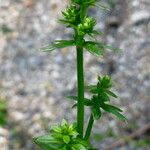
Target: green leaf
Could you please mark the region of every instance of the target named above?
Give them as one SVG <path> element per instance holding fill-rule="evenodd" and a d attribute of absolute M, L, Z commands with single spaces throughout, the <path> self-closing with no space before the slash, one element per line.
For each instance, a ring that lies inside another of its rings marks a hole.
<path fill-rule="evenodd" d="M 71 136 L 76 137 L 80 134 L 76 131 L 70 131 L 69 134 Z"/>
<path fill-rule="evenodd" d="M 87 106 L 91 106 L 93 104 L 91 100 L 86 98 L 84 98 L 84 105 Z M 78 97 L 76 96 L 67 96 L 68 99 L 76 101 L 78 100 Z M 73 108 L 77 106 L 77 104 L 76 104 L 72 106 L 74 107 Z"/>
<path fill-rule="evenodd" d="M 61 123 L 61 126 L 65 126 L 69 124 L 67 122 L 64 118 Z"/>
<path fill-rule="evenodd" d="M 63 143 L 63 142 L 60 141 L 55 139 L 55 138 L 50 135 L 46 135 L 42 136 L 33 138 L 34 143 L 38 145 L 38 146 L 44 150 L 50 150 L 48 149 L 53 150 L 58 150 L 60 147 L 61 149 L 61 147 Z"/>
<path fill-rule="evenodd" d="M 65 98 L 67 98 L 71 100 L 77 101 L 78 99 L 78 97 L 76 96 L 68 96 Z"/>
<path fill-rule="evenodd" d="M 60 133 L 52 132 L 51 135 L 56 139 L 62 139 L 63 137 L 62 133 Z"/>
<path fill-rule="evenodd" d="M 57 126 L 53 126 L 52 125 L 51 130 L 57 133 L 61 133 L 61 127 Z"/>
<path fill-rule="evenodd" d="M 77 138 L 73 141 L 76 143 L 78 143 L 84 146 L 85 147 L 87 147 L 91 144 L 89 142 L 79 138 Z"/>
<path fill-rule="evenodd" d="M 94 88 L 98 88 L 97 87 L 96 85 L 89 85 L 84 87 L 86 88 L 84 89 L 90 90 Z"/>
<path fill-rule="evenodd" d="M 113 47 L 109 45 L 103 44 L 103 47 L 106 49 L 113 50 L 111 51 L 117 52 L 121 50 L 118 48 Z"/>
<path fill-rule="evenodd" d="M 64 48 L 70 46 L 75 46 L 75 41 L 73 40 L 58 40 L 56 41 L 52 44 L 47 46 L 40 49 L 41 50 L 45 52 L 49 52 L 54 50 L 57 49 Z"/>
<path fill-rule="evenodd" d="M 68 25 L 69 24 L 68 20 L 63 19 L 59 19 L 58 22 L 61 23 Z"/>
<path fill-rule="evenodd" d="M 102 47 L 101 47 L 97 44 L 96 43 L 91 41 L 89 41 L 85 42 L 85 44 L 83 45 L 83 49 L 84 47 L 87 51 L 96 56 L 102 55 L 103 53 L 102 49 L 103 51 Z"/>
<path fill-rule="evenodd" d="M 72 107 L 72 109 L 76 107 L 77 107 L 77 103 L 75 103 Z"/>
<path fill-rule="evenodd" d="M 101 4 L 102 3 L 97 3 L 94 5 L 103 10 L 110 11 L 110 8 L 106 6 Z"/>
<path fill-rule="evenodd" d="M 93 30 L 92 33 L 87 33 L 89 36 L 95 40 L 96 40 L 95 36 L 103 35 L 103 33 L 99 31 Z"/>
<path fill-rule="evenodd" d="M 93 89 L 90 90 L 91 93 L 96 94 L 98 93 L 98 90 L 93 88 Z"/>
<path fill-rule="evenodd" d="M 103 102 L 110 101 L 110 99 L 108 95 L 104 92 L 101 91 L 99 94 L 99 100 Z"/>
<path fill-rule="evenodd" d="M 91 93 L 96 94 L 98 93 L 97 86 L 98 85 L 91 85 L 84 87 L 91 92 Z"/>
<path fill-rule="evenodd" d="M 83 48 L 84 48 L 92 54 L 96 56 L 103 55 L 104 48 L 105 49 L 109 49 L 114 51 L 118 51 L 120 49 L 116 48 L 115 48 L 109 45 L 104 44 L 104 43 L 92 41 L 86 41 L 83 46 Z"/>
<path fill-rule="evenodd" d="M 70 137 L 66 135 L 62 137 L 64 138 L 63 139 L 64 143 L 68 144 L 70 141 Z"/>
<path fill-rule="evenodd" d="M 79 144 L 72 144 L 71 149 L 72 150 L 86 150 L 86 149 L 83 145 Z"/>
<path fill-rule="evenodd" d="M 87 106 L 92 106 L 93 104 L 91 100 L 86 100 L 85 98 L 84 103 L 84 105 Z"/>
<path fill-rule="evenodd" d="M 98 88 L 106 88 L 107 89 L 112 87 L 111 78 L 108 76 L 106 75 L 102 77 L 98 77 L 99 83 L 98 84 Z"/>
<path fill-rule="evenodd" d="M 92 108 L 92 113 L 95 120 L 98 120 L 101 116 L 101 112 L 100 108 L 96 107 L 92 107 L 91 110 Z"/>
<path fill-rule="evenodd" d="M 118 96 L 114 93 L 112 91 L 106 90 L 107 94 L 115 98 L 118 98 Z"/>
<path fill-rule="evenodd" d="M 101 106 L 104 110 L 116 116 L 119 120 L 126 121 L 126 118 L 119 112 L 122 112 L 122 110 L 114 106 L 106 104 L 105 104 Z"/>
<path fill-rule="evenodd" d="M 67 145 L 66 145 L 64 146 L 63 147 L 63 148 L 58 149 L 60 150 L 67 150 Z"/>
<path fill-rule="evenodd" d="M 127 120 L 124 115 L 123 115 L 117 111 L 111 110 L 111 113 L 116 116 L 119 120 L 123 121 L 127 121 Z"/>
<path fill-rule="evenodd" d="M 91 42 L 95 44 L 103 50 L 104 49 L 108 49 L 113 51 L 116 52 L 120 51 L 120 49 L 118 48 L 113 47 L 110 45 L 105 44 L 105 43 L 98 42 L 92 41 L 94 42 Z"/>
<path fill-rule="evenodd" d="M 78 27 L 70 22 L 67 21 L 69 20 L 59 19 L 59 21 L 57 22 L 59 22 L 66 25 L 67 27 L 71 27 L 75 29 Z"/>
<path fill-rule="evenodd" d="M 97 35 L 103 35 L 103 32 L 99 31 L 93 30 L 92 34 Z"/>
<path fill-rule="evenodd" d="M 104 109 L 105 108 L 107 110 L 113 110 L 121 112 L 123 111 L 119 108 L 115 106 L 103 103 L 105 104 L 102 105 Z"/>

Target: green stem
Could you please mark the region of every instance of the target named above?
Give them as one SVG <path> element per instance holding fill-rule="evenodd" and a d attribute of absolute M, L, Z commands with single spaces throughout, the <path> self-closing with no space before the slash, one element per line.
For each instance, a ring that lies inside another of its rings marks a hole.
<path fill-rule="evenodd" d="M 92 129 L 94 121 L 93 115 L 91 114 L 88 124 L 86 132 L 84 138 L 85 140 L 89 140 Z"/>
<path fill-rule="evenodd" d="M 81 6 L 81 11 L 80 18 L 82 23 L 83 20 L 86 16 L 86 9 L 88 9 L 84 6 Z"/>
<path fill-rule="evenodd" d="M 81 47 L 77 47 L 77 78 L 78 82 L 77 80 L 78 84 L 78 97 L 77 112 L 77 122 L 78 128 L 77 126 L 78 132 L 81 138 L 83 137 L 83 133 L 84 121 L 84 77 L 83 62 L 83 48 Z"/>
<path fill-rule="evenodd" d="M 77 111 L 77 129 L 80 137 L 83 138 L 84 126 L 84 76 L 83 59 L 83 48 L 78 46 L 77 47 L 77 75 L 77 87 L 78 94 Z M 82 6 L 81 5 L 80 18 L 80 22 L 82 22 L 82 21 L 86 15 L 86 8 Z M 83 40 L 83 37 L 79 37 L 77 33 L 75 31 L 75 37 L 76 37 L 78 41 Z"/>

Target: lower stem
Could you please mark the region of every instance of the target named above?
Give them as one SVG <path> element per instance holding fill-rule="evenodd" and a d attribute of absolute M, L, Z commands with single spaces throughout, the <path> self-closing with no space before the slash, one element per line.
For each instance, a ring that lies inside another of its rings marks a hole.
<path fill-rule="evenodd" d="M 94 121 L 93 115 L 91 114 L 88 124 L 86 132 L 84 138 L 85 140 L 89 140 L 91 133 Z"/>
<path fill-rule="evenodd" d="M 78 93 L 78 97 L 77 110 L 77 129 L 80 137 L 83 138 L 83 134 L 84 122 L 84 76 L 83 61 L 83 48 L 81 47 L 77 47 L 77 82 L 78 86 L 77 84 L 78 90 L 77 89 Z"/>

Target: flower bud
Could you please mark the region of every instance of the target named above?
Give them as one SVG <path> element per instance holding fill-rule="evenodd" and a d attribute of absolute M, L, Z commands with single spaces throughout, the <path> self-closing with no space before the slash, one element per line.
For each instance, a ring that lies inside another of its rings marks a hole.
<path fill-rule="evenodd" d="M 83 22 L 80 24 L 79 24 L 77 28 L 78 32 L 79 35 L 83 35 L 88 34 L 93 32 L 93 29 L 96 23 L 96 22 L 92 17 L 88 17 L 86 18 L 85 18 Z"/>
<path fill-rule="evenodd" d="M 67 7 L 67 9 L 63 12 L 62 13 L 65 20 L 69 23 L 75 24 L 77 21 L 77 17 L 78 19 L 79 12 L 75 5 L 70 5 L 72 6 Z"/>

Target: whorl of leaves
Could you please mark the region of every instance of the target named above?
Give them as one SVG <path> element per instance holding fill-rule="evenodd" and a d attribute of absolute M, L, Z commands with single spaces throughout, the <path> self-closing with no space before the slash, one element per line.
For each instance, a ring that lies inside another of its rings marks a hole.
<path fill-rule="evenodd" d="M 100 118 L 102 114 L 102 111 L 108 112 L 108 113 L 112 114 L 118 118 L 119 120 L 126 121 L 126 119 L 122 114 L 122 110 L 119 108 L 110 104 L 110 101 L 111 97 L 115 98 L 116 100 L 117 96 L 114 92 L 111 91 L 112 86 L 112 82 L 110 78 L 111 77 L 105 76 L 98 76 L 98 81 L 96 85 L 92 85 L 86 86 L 86 88 L 93 96 L 90 98 L 84 98 L 84 105 L 90 107 L 93 115 L 94 119 L 97 119 L 96 120 Z M 76 101 L 78 100 L 78 97 L 76 96 L 69 96 L 66 98 Z M 73 108 L 74 107 L 78 104 L 74 104 Z"/>

